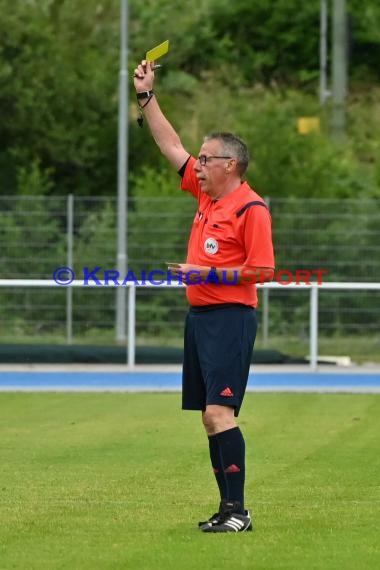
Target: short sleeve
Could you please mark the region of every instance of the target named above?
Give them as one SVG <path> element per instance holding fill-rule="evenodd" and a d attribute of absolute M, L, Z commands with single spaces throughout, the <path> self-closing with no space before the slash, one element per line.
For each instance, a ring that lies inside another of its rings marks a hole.
<path fill-rule="evenodd" d="M 183 191 L 187 191 L 191 193 L 194 197 L 198 199 L 200 194 L 200 186 L 193 167 L 196 161 L 195 157 L 190 157 L 187 162 L 185 170 L 182 178 L 180 187 Z"/>
<path fill-rule="evenodd" d="M 244 239 L 246 255 L 245 265 L 252 267 L 275 269 L 275 263 L 272 236 L 272 225 L 270 213 L 266 207 L 259 205 L 254 205 L 246 210 L 243 214 L 245 218 L 244 223 Z"/>

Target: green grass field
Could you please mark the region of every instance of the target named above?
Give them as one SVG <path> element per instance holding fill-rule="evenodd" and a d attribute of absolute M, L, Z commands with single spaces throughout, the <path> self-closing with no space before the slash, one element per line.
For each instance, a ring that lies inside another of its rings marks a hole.
<path fill-rule="evenodd" d="M 254 513 L 256 530 L 252 533 L 217 535 L 202 534 L 196 527 L 197 521 L 214 512 L 218 499 L 214 478 L 209 465 L 207 443 L 198 412 L 181 412 L 179 394 L 74 394 L 2 393 L 0 397 L 1 462 L 0 467 L 0 568 L 29 570 L 208 569 L 374 569 L 380 567 L 379 543 L 380 397 L 375 395 L 272 394 L 248 394 L 240 418 L 247 444 L 247 504 Z"/>

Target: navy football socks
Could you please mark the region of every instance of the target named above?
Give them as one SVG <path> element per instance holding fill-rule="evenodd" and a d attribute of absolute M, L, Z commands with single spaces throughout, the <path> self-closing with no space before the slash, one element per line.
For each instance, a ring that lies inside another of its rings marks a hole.
<path fill-rule="evenodd" d="M 211 436 L 209 436 L 209 445 L 211 462 L 219 489 L 221 498 L 231 501 L 238 501 L 241 506 L 242 515 L 244 512 L 245 457 L 245 442 L 239 426 Z"/>
<path fill-rule="evenodd" d="M 209 445 L 210 457 L 213 470 L 219 489 L 221 501 L 227 497 L 227 486 L 220 452 L 217 437 L 217 435 L 209 436 Z"/>

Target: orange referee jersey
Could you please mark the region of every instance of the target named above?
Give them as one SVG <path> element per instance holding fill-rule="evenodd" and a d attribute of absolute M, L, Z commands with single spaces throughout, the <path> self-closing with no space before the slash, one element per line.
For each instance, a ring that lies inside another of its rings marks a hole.
<path fill-rule="evenodd" d="M 189 192 L 198 200 L 198 207 L 192 227 L 188 245 L 187 263 L 220 268 L 234 268 L 242 266 L 253 268 L 274 268 L 274 258 L 271 229 L 271 217 L 263 199 L 244 182 L 230 194 L 218 200 L 213 200 L 206 194 L 202 192 L 193 167 L 196 159 L 192 157 L 188 160 L 181 184 L 181 189 Z M 256 307 L 258 302 L 256 284 L 219 284 L 211 283 L 188 285 L 186 289 L 187 298 L 191 306 L 208 305 L 226 303 L 240 303 Z"/>

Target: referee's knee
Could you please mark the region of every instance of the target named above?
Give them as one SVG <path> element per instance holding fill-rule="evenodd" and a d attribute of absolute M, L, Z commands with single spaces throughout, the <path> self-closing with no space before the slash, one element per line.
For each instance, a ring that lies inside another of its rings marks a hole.
<path fill-rule="evenodd" d="M 207 435 L 214 435 L 223 431 L 236 427 L 236 423 L 234 415 L 234 408 L 229 406 L 213 405 L 208 405 L 205 410 L 202 414 L 202 419 Z"/>

